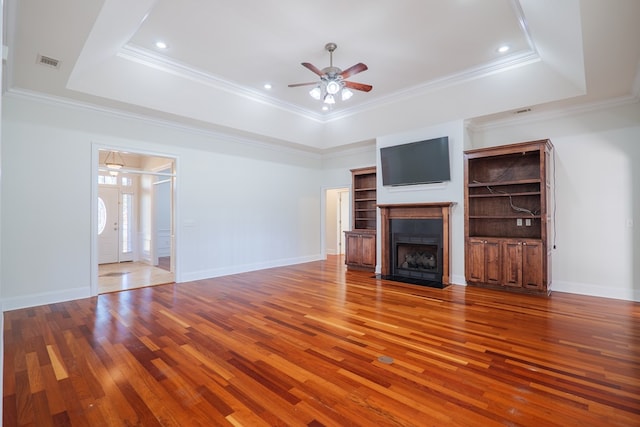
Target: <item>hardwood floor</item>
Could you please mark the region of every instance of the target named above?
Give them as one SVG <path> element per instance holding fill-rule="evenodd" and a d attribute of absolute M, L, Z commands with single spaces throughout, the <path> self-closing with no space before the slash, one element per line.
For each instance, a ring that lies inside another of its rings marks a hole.
<path fill-rule="evenodd" d="M 3 426 L 347 426 L 640 426 L 640 303 L 556 293 L 548 298 L 453 286 L 440 290 L 375 279 L 370 273 L 346 271 L 339 258 L 182 284 L 164 285 L 102 295 L 94 298 L 5 312 Z"/>

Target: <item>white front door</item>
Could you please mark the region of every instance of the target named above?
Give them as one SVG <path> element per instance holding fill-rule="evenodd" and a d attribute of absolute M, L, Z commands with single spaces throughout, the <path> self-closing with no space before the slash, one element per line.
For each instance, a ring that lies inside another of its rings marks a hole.
<path fill-rule="evenodd" d="M 115 263 L 119 261 L 119 201 L 119 188 L 99 187 L 98 208 L 98 264 Z"/>

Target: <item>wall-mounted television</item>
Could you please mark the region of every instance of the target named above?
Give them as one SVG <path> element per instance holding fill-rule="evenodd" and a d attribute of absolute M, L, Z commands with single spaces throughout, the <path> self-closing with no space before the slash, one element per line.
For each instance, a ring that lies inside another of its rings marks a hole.
<path fill-rule="evenodd" d="M 450 180 L 449 148 L 448 137 L 443 137 L 380 148 L 382 179 L 384 186 L 393 186 L 410 185 L 443 182 Z"/>

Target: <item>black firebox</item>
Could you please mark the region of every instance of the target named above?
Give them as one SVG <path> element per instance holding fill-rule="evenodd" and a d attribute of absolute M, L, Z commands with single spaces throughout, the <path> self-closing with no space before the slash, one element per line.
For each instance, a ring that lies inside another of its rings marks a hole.
<path fill-rule="evenodd" d="M 429 218 L 425 219 L 390 219 L 389 250 L 391 254 L 391 275 L 384 278 L 398 281 L 439 288 L 443 288 L 443 222 L 441 218 Z"/>

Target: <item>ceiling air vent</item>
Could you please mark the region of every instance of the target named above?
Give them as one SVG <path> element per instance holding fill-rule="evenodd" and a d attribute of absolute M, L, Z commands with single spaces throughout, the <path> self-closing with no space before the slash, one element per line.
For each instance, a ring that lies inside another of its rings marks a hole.
<path fill-rule="evenodd" d="M 60 61 L 57 59 L 42 55 L 38 54 L 37 59 L 37 63 L 50 67 L 58 69 L 59 67 Z"/>

